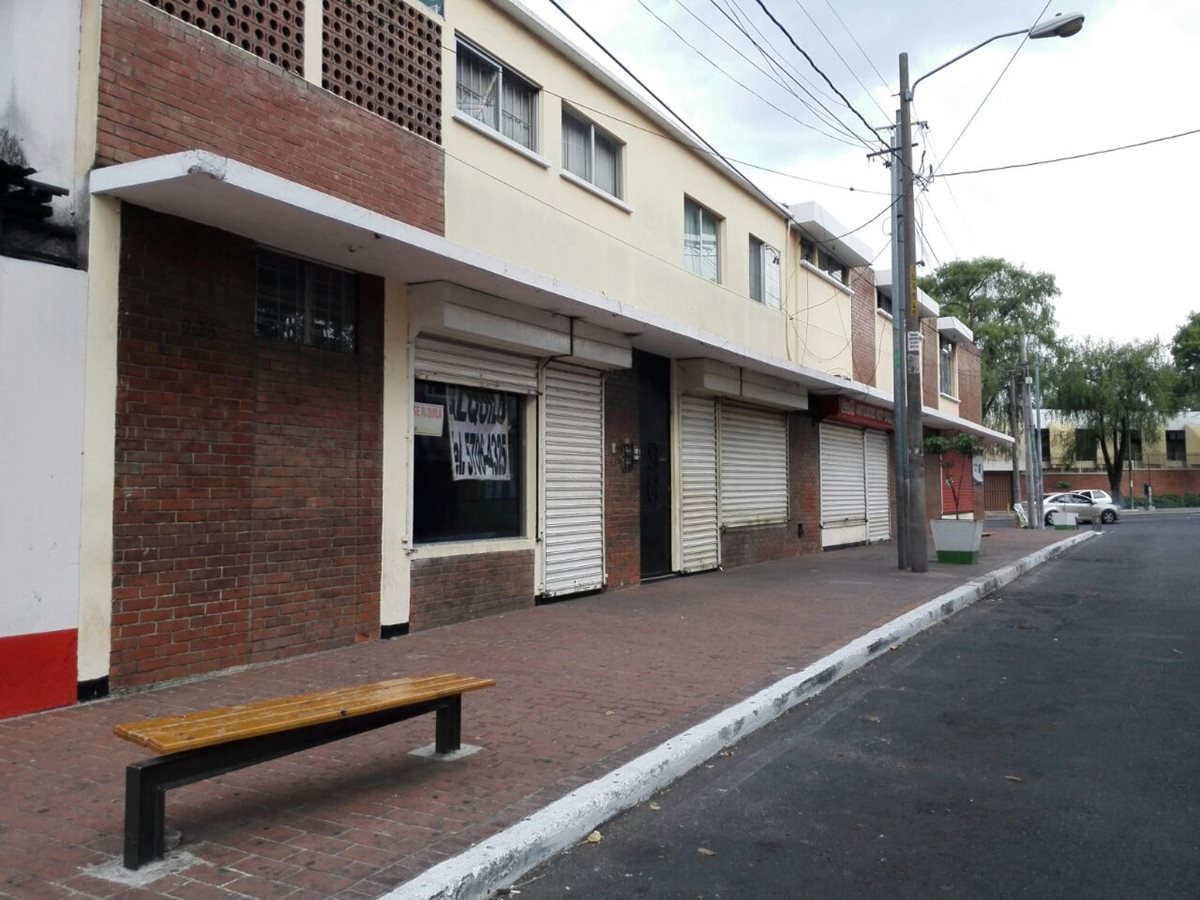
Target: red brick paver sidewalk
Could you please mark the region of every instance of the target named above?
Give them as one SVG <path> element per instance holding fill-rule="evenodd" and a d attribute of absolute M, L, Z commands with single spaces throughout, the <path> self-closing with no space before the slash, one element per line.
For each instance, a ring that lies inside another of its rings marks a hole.
<path fill-rule="evenodd" d="M 924 576 L 896 571 L 894 546 L 861 548 L 668 581 L 376 642 L 82 706 L 0 722 L 0 897 L 365 898 L 378 896 L 716 712 L 936 595 L 1063 538 L 1061 533 L 998 528 L 985 541 L 983 562 L 974 567 L 933 566 Z M 92 869 L 119 861 L 122 847 L 123 767 L 147 754 L 110 734 L 118 722 L 398 676 L 450 671 L 495 678 L 497 687 L 464 697 L 463 740 L 484 750 L 446 763 L 410 756 L 408 751 L 432 742 L 433 717 L 424 717 L 169 792 L 167 822 L 183 832 L 182 844 L 167 856 L 176 872 L 147 869 L 141 887 L 107 879 Z"/>

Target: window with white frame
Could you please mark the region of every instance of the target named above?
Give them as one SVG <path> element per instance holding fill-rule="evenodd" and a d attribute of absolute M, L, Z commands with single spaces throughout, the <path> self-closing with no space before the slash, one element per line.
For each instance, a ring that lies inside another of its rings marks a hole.
<path fill-rule="evenodd" d="M 835 256 L 813 241 L 806 238 L 801 238 L 801 253 L 802 259 L 843 284 L 849 285 L 849 268 Z"/>
<path fill-rule="evenodd" d="M 457 43 L 456 106 L 457 110 L 531 151 L 537 151 L 537 112 L 539 89 L 529 81 L 475 47 L 460 39 Z"/>
<path fill-rule="evenodd" d="M 940 340 L 939 365 L 939 389 L 941 393 L 952 397 L 956 396 L 955 381 L 955 346 L 953 342 L 942 336 Z"/>
<path fill-rule="evenodd" d="M 684 249 L 684 264 L 688 271 L 714 282 L 720 282 L 720 271 L 719 218 L 712 212 L 696 203 L 689 198 L 685 198 Z"/>
<path fill-rule="evenodd" d="M 776 310 L 781 307 L 781 263 L 779 250 L 751 235 L 749 239 L 749 294 L 751 299 Z"/>
<path fill-rule="evenodd" d="M 615 138 L 589 120 L 564 107 L 562 115 L 563 150 L 563 169 L 590 183 L 602 191 L 618 199 L 622 197 L 621 178 L 621 160 L 623 145 Z"/>

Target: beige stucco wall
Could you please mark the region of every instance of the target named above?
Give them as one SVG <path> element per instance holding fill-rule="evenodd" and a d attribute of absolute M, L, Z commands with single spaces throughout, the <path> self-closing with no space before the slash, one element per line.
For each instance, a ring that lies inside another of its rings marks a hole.
<path fill-rule="evenodd" d="M 797 233 L 793 238 L 794 245 L 789 253 L 787 281 L 789 285 L 788 295 L 792 310 L 788 333 L 790 356 L 793 361 L 834 375 L 853 378 L 853 366 L 851 335 L 851 292 L 849 288 L 799 259 L 799 237 Z"/>
<path fill-rule="evenodd" d="M 446 152 L 446 235 L 451 239 L 562 279 L 568 284 L 603 293 L 635 307 L 716 333 L 765 355 L 788 357 L 786 313 L 751 301 L 748 296 L 748 235 L 753 235 L 784 252 L 783 272 L 794 268 L 787 256 L 787 225 L 782 213 L 739 186 L 671 138 L 662 135 L 661 127 L 490 4 L 481 0 L 460 0 L 448 5 L 444 46 L 454 48 L 456 32 L 541 86 L 536 161 L 454 118 L 456 56 L 452 49 L 444 51 L 444 144 Z M 562 177 L 561 118 L 564 101 L 624 142 L 622 205 L 612 203 Z M 685 194 L 723 218 L 720 236 L 720 284 L 713 284 L 685 270 L 683 260 L 683 223 Z M 849 336 L 848 313 L 844 328 L 837 317 L 823 318 L 812 330 L 820 333 L 819 353 L 826 353 L 825 333 Z"/>
<path fill-rule="evenodd" d="M 884 391 L 890 396 L 893 391 L 894 382 L 893 335 L 893 318 L 877 310 L 875 314 L 875 337 L 876 355 L 875 386 Z"/>

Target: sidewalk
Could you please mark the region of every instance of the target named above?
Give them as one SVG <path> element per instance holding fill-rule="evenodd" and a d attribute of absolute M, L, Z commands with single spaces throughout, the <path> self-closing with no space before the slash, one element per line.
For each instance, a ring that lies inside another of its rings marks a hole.
<path fill-rule="evenodd" d="M 929 600 L 1063 539 L 1064 533 L 996 527 L 984 541 L 982 560 L 975 567 L 932 565 L 922 576 L 896 570 L 894 545 L 859 548 L 660 582 L 272 664 L 82 706 L 0 721 L 0 897 L 370 898 L 382 895 L 724 709 Z M 463 698 L 463 741 L 483 751 L 454 761 L 433 761 L 408 754 L 432 741 L 433 721 L 427 716 L 169 792 L 167 822 L 184 836 L 166 860 L 130 874 L 121 869 L 124 765 L 148 754 L 110 734 L 115 723 L 385 678 L 445 671 L 492 677 L 498 686 Z"/>

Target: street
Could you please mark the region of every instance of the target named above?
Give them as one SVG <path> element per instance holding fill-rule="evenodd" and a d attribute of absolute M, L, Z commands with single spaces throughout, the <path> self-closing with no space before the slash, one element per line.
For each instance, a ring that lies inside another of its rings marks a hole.
<path fill-rule="evenodd" d="M 1195 699 L 1200 677 L 1200 590 L 1196 582 L 1200 514 L 1130 516 L 1114 527 L 895 651 L 727 751 L 632 812 L 600 827 L 598 842 L 583 844 L 519 881 L 521 900 L 569 896 L 670 898 L 951 897 L 1196 898 L 1200 893 L 1200 716 Z"/>

